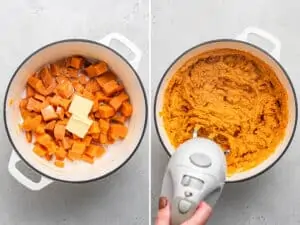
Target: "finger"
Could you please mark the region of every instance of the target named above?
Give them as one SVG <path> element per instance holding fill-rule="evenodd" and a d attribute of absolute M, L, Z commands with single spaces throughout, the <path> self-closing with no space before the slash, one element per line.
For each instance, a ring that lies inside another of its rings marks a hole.
<path fill-rule="evenodd" d="M 170 206 L 167 198 L 165 197 L 160 197 L 159 202 L 159 209 L 155 224 L 158 225 L 170 225 Z"/>
<path fill-rule="evenodd" d="M 205 225 L 209 218 L 212 212 L 212 208 L 206 203 L 205 202 L 201 202 L 194 215 L 187 221 L 182 225 Z"/>

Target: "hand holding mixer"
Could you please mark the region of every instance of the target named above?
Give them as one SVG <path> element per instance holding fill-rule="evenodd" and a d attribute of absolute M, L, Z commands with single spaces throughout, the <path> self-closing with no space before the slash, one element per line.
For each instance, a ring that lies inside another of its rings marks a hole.
<path fill-rule="evenodd" d="M 163 182 L 162 191 L 161 196 L 167 197 L 171 205 L 171 215 L 172 225 L 179 225 L 188 219 L 193 215 L 201 201 L 204 201 L 213 207 L 220 196 L 226 179 L 226 160 L 224 154 L 224 152 L 218 144 L 208 139 L 197 137 L 197 133 L 195 130 L 193 138 L 181 144 L 171 158 L 167 167 Z"/>

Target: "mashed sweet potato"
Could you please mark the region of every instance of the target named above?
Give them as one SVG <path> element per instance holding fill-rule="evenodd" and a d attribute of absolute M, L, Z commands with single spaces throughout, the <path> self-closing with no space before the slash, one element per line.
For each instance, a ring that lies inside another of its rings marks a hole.
<path fill-rule="evenodd" d="M 194 129 L 198 129 L 198 136 L 209 138 L 221 145 L 224 150 L 231 150 L 227 157 L 228 175 L 247 170 L 259 164 L 271 155 L 284 136 L 288 118 L 287 97 L 286 91 L 270 67 L 257 58 L 248 53 L 229 49 L 222 49 L 204 53 L 189 60 L 173 75 L 165 91 L 163 108 L 161 114 L 167 134 L 172 144 L 176 147 L 191 137 Z"/>

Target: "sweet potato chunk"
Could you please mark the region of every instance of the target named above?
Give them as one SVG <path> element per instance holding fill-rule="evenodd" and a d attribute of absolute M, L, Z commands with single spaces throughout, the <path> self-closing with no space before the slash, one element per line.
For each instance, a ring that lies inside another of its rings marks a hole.
<path fill-rule="evenodd" d="M 101 88 L 97 81 L 94 79 L 92 79 L 88 81 L 85 87 L 87 90 L 93 93 L 101 90 Z"/>
<path fill-rule="evenodd" d="M 59 106 L 56 108 L 56 112 L 60 120 L 63 120 L 64 118 L 64 114 L 65 112 L 63 108 Z"/>
<path fill-rule="evenodd" d="M 111 117 L 114 116 L 115 112 L 114 108 L 110 107 L 112 106 L 106 105 L 100 105 L 99 108 L 100 117 L 106 119 Z"/>
<path fill-rule="evenodd" d="M 31 86 L 27 85 L 26 90 L 26 97 L 28 98 L 29 97 L 33 97 L 34 96 L 36 92 L 34 90 Z"/>
<path fill-rule="evenodd" d="M 83 63 L 83 58 L 74 56 L 67 59 L 67 66 L 70 67 L 74 68 L 75 69 L 80 69 L 82 67 Z"/>
<path fill-rule="evenodd" d="M 105 94 L 101 92 L 97 92 L 96 95 L 96 99 L 101 102 L 109 102 L 111 98 L 106 96 Z"/>
<path fill-rule="evenodd" d="M 73 143 L 72 139 L 68 138 L 69 137 L 64 137 L 62 140 L 62 145 L 64 149 L 70 149 L 71 148 Z"/>
<path fill-rule="evenodd" d="M 55 106 L 61 106 L 66 112 L 71 102 L 69 99 L 66 99 L 56 95 L 57 96 L 52 97 L 50 100 L 50 104 L 51 104 Z"/>
<path fill-rule="evenodd" d="M 89 77 L 95 77 L 100 75 L 108 71 L 108 68 L 106 63 L 104 62 L 99 62 L 99 63 L 92 65 L 91 65 L 85 69 L 86 72 Z"/>
<path fill-rule="evenodd" d="M 95 163 L 94 162 L 94 161 L 93 157 L 91 157 L 87 155 L 82 155 L 81 158 L 82 160 L 91 164 Z"/>
<path fill-rule="evenodd" d="M 64 149 L 60 147 L 60 149 L 59 147 L 55 153 L 56 158 L 58 158 L 62 160 L 64 160 L 66 158 L 67 154 L 67 153 Z"/>
<path fill-rule="evenodd" d="M 29 78 L 27 82 L 33 89 L 36 89 L 36 84 L 40 81 L 37 77 L 33 76 L 29 77 Z"/>
<path fill-rule="evenodd" d="M 42 95 L 38 94 L 34 94 L 34 98 L 37 100 L 42 102 L 45 101 L 46 98 Z"/>
<path fill-rule="evenodd" d="M 36 144 L 33 149 L 33 152 L 37 154 L 38 156 L 43 157 L 46 155 L 47 151 L 40 145 Z"/>
<path fill-rule="evenodd" d="M 40 112 L 41 110 L 41 104 L 42 106 L 41 102 L 36 100 L 32 97 L 30 98 L 29 98 L 26 108 L 27 110 L 36 112 Z"/>
<path fill-rule="evenodd" d="M 94 121 L 90 127 L 88 133 L 91 134 L 99 134 L 100 133 L 100 129 L 99 124 L 97 121 Z"/>
<path fill-rule="evenodd" d="M 42 118 L 40 115 L 38 115 L 34 117 L 33 118 L 29 117 L 25 119 L 23 124 L 22 125 L 22 129 L 25 131 L 35 131 L 40 124 L 41 124 Z"/>
<path fill-rule="evenodd" d="M 88 77 L 84 74 L 80 74 L 79 79 L 78 79 L 80 83 L 84 85 L 88 83 L 89 79 L 89 77 Z"/>
<path fill-rule="evenodd" d="M 108 142 L 107 134 L 100 133 L 99 140 L 100 143 L 103 144 L 107 144 Z"/>
<path fill-rule="evenodd" d="M 115 122 L 123 124 L 125 123 L 126 117 L 122 115 L 117 114 L 111 119 L 114 123 Z"/>
<path fill-rule="evenodd" d="M 85 150 L 86 146 L 85 143 L 79 142 L 77 141 L 76 143 L 75 141 L 72 147 L 71 152 L 74 152 L 79 154 L 83 154 Z"/>
<path fill-rule="evenodd" d="M 100 129 L 100 133 L 107 134 L 108 130 L 109 130 L 110 124 L 109 122 L 103 119 L 100 119 L 99 122 Z"/>
<path fill-rule="evenodd" d="M 65 81 L 67 82 L 63 82 L 57 85 L 56 90 L 59 95 L 64 98 L 68 98 L 67 99 L 71 97 L 72 96 L 74 92 L 74 88 L 71 82 L 69 81 Z"/>
<path fill-rule="evenodd" d="M 49 122 L 48 122 L 45 127 L 45 130 L 50 131 L 54 131 L 55 126 L 56 122 L 57 121 L 53 120 Z"/>
<path fill-rule="evenodd" d="M 127 117 L 131 116 L 133 111 L 132 106 L 128 101 L 125 102 L 124 103 L 123 101 L 122 106 L 120 110 L 123 116 L 124 115 L 126 117 Z"/>
<path fill-rule="evenodd" d="M 129 129 L 125 126 L 120 124 L 112 124 L 111 123 L 109 132 L 111 137 L 115 140 L 119 138 L 123 138 L 122 139 L 126 137 L 128 130 Z"/>
<path fill-rule="evenodd" d="M 109 102 L 109 103 L 115 110 L 116 111 L 120 108 L 123 102 L 129 99 L 128 95 L 126 93 L 122 92 L 122 93 L 112 98 Z"/>
<path fill-rule="evenodd" d="M 39 144 L 47 148 L 50 147 L 52 147 L 53 141 L 52 142 L 52 137 L 48 134 L 43 134 L 38 136 L 37 135 L 36 142 Z"/>
<path fill-rule="evenodd" d="M 103 75 L 96 78 L 96 80 L 100 86 L 100 87 L 104 88 L 103 87 L 106 83 L 110 81 L 115 80 L 117 79 L 116 75 L 111 72 L 108 72 L 104 74 Z"/>
<path fill-rule="evenodd" d="M 50 72 L 47 66 L 46 66 L 44 67 L 43 67 L 39 73 L 40 76 L 44 86 L 47 88 L 51 85 L 54 79 L 50 73 Z"/>
<path fill-rule="evenodd" d="M 91 157 L 99 157 L 105 153 L 105 149 L 101 146 L 95 145 L 92 145 L 88 146 L 88 147 L 85 153 L 85 154 Z"/>
<path fill-rule="evenodd" d="M 56 124 L 54 130 L 54 136 L 56 140 L 63 140 L 65 135 L 65 126 L 60 124 Z"/>
<path fill-rule="evenodd" d="M 118 93 L 119 88 L 119 84 L 114 80 L 112 80 L 104 84 L 102 88 L 105 94 L 105 95 L 110 96 L 116 93 L 117 91 Z"/>
<path fill-rule="evenodd" d="M 88 135 L 87 135 L 83 138 L 83 142 L 84 142 L 86 146 L 89 146 L 92 140 L 92 137 Z"/>
<path fill-rule="evenodd" d="M 52 105 L 49 105 L 47 106 L 41 110 L 41 111 L 44 121 L 49 121 L 55 119 L 59 118 L 58 117 L 58 116 L 55 111 Z"/>

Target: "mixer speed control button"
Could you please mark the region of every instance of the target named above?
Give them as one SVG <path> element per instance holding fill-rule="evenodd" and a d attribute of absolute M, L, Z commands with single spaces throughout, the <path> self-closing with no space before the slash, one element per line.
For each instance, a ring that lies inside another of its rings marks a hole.
<path fill-rule="evenodd" d="M 183 214 L 187 213 L 190 209 L 192 205 L 192 203 L 188 201 L 183 199 L 184 200 L 180 200 L 178 206 L 179 211 L 182 215 Z"/>
<path fill-rule="evenodd" d="M 198 167 L 202 167 L 205 168 L 210 167 L 212 163 L 211 164 L 211 160 L 210 157 L 205 154 L 199 153 L 194 153 L 194 154 L 190 156 L 190 159 L 191 163 Z"/>

